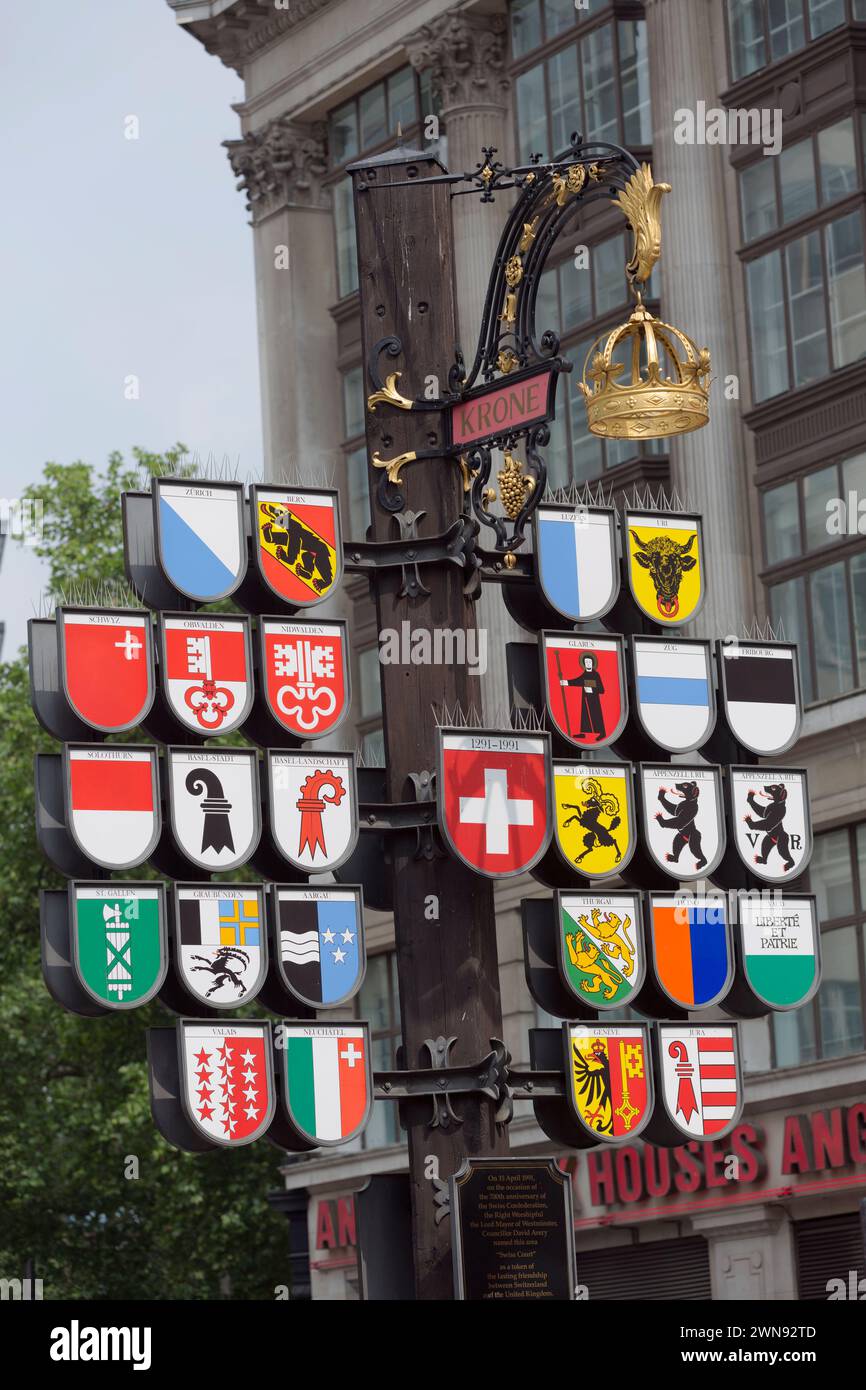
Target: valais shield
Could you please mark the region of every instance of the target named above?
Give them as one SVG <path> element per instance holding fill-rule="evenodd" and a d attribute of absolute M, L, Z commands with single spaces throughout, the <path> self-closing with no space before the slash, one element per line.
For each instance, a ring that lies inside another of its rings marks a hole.
<path fill-rule="evenodd" d="M 739 858 L 758 878 L 774 883 L 797 878 L 808 866 L 812 850 L 812 835 L 807 778 L 805 770 L 777 769 L 762 765 L 758 767 L 730 767 L 729 788 L 732 807 L 732 829 Z"/>
<path fill-rule="evenodd" d="M 725 849 L 725 837 L 721 790 L 721 769 L 714 765 L 642 764 L 640 768 L 644 838 L 648 851 L 659 867 L 677 879 L 691 881 L 711 876 L 721 860 Z"/>
<path fill-rule="evenodd" d="M 549 846 L 552 830 L 549 777 L 549 735 L 539 734 L 474 732 L 465 730 L 440 730 L 438 789 L 439 828 L 452 852 L 469 867 L 491 879 L 516 875 L 536 865 Z"/>
<path fill-rule="evenodd" d="M 260 577 L 268 588 L 285 603 L 297 608 L 307 607 L 320 603 L 332 594 L 342 577 L 342 553 L 337 492 L 332 490 L 302 490 L 254 485 L 251 491 L 253 548 Z"/>
<path fill-rule="evenodd" d="M 652 1112 L 653 1094 L 648 1025 L 639 1022 L 617 1023 L 564 1023 L 566 1095 L 571 1112 L 581 1128 L 600 1143 L 615 1143 L 636 1138 L 646 1126 Z"/>
<path fill-rule="evenodd" d="M 279 971 L 286 988 L 300 1002 L 314 1008 L 333 1008 L 346 1003 L 357 993 L 364 979 L 366 959 L 362 896 L 360 887 L 278 886 L 274 888 L 276 913 L 277 959 Z"/>
<path fill-rule="evenodd" d="M 248 617 L 166 614 L 160 616 L 162 679 L 165 696 L 174 716 L 184 726 L 200 736 L 230 733 L 241 726 L 249 713 L 253 697 L 252 665 L 250 643 L 250 621 Z"/>
<path fill-rule="evenodd" d="M 232 1024 L 194 1019 L 182 1019 L 177 1026 L 182 1105 L 188 1121 L 215 1145 L 221 1147 L 240 1147 L 253 1142 L 265 1133 L 274 1117 L 275 1109 L 271 1028 L 267 1022 L 244 1019 Z"/>
<path fill-rule="evenodd" d="M 737 741 L 758 756 L 771 757 L 787 751 L 798 740 L 802 714 L 796 644 L 735 641 L 718 643 L 721 692 L 726 720 Z"/>
<path fill-rule="evenodd" d="M 373 1085 L 369 1025 L 365 1022 L 339 1023 L 284 1023 L 282 1027 L 283 1059 L 283 1095 L 287 1118 L 301 1140 L 317 1146 L 330 1147 L 347 1143 L 365 1129 L 372 1109 Z"/>
<path fill-rule="evenodd" d="M 722 1001 L 729 991 L 733 976 L 733 959 L 726 896 L 685 893 L 673 895 L 650 894 L 649 903 L 649 927 L 652 967 L 656 981 L 674 1007 L 690 1011 L 709 1007 Z"/>
<path fill-rule="evenodd" d="M 657 1027 L 660 1073 L 657 1079 L 663 1106 L 668 1120 L 685 1139 L 717 1139 L 729 1133 L 739 1120 L 743 1103 L 743 1091 L 739 1057 L 737 1028 L 735 1024 L 700 1026 L 660 1023 Z"/>
<path fill-rule="evenodd" d="M 544 599 L 564 617 L 574 622 L 587 622 L 603 617 L 613 606 L 619 591 L 619 570 L 616 558 L 615 515 L 610 508 L 540 505 L 534 516 L 534 542 L 537 582 Z"/>
<path fill-rule="evenodd" d="M 97 731 L 114 734 L 135 727 L 149 711 L 154 697 L 153 663 L 150 615 L 144 611 L 63 606 L 57 609 L 57 626 L 61 680 L 67 702 L 78 717 Z"/>
<path fill-rule="evenodd" d="M 152 482 L 157 556 L 160 567 L 167 581 L 182 594 L 197 602 L 211 602 L 227 597 L 235 591 L 246 573 L 247 563 L 243 487 L 242 483 L 156 478 Z"/>
<path fill-rule="evenodd" d="M 633 799 L 633 771 L 631 763 L 572 763 L 554 760 L 553 771 L 556 844 L 560 855 L 568 866 L 587 878 L 602 881 L 619 875 L 631 860 L 635 846 L 636 829 Z"/>
<path fill-rule="evenodd" d="M 703 601 L 703 562 L 701 520 L 700 516 L 669 513 L 659 515 L 633 511 L 624 515 L 624 538 L 626 565 L 631 593 L 639 609 L 654 622 L 669 627 L 680 626 L 695 617 Z"/>
<path fill-rule="evenodd" d="M 557 731 L 577 747 L 594 748 L 607 746 L 619 736 L 626 723 L 628 711 L 625 691 L 623 639 L 617 636 L 589 636 L 543 631 L 540 647 L 546 705 Z"/>
<path fill-rule="evenodd" d="M 634 997 L 643 981 L 645 965 L 639 894 L 635 893 L 598 894 L 561 891 L 556 894 L 557 945 L 560 976 L 567 990 L 579 1001 L 599 1010 L 623 1007 Z"/>
<path fill-rule="evenodd" d="M 161 883 L 114 882 L 73 882 L 69 887 L 70 934 L 75 972 L 85 991 L 103 1007 L 114 1010 L 132 1009 L 147 1003 L 157 993 L 165 978 L 168 958 L 165 927 L 164 888 Z"/>
<path fill-rule="evenodd" d="M 262 618 L 260 622 L 261 666 L 267 705 L 274 718 L 289 732 L 302 740 L 313 740 L 329 734 L 341 724 L 348 710 L 350 697 L 346 624 L 342 622 L 320 623 L 311 621 Z"/>
<path fill-rule="evenodd" d="M 340 866 L 351 854 L 357 842 L 358 830 L 357 790 L 354 754 L 281 753 L 272 750 L 267 753 L 271 832 L 279 851 L 290 864 L 309 873 L 323 873 Z"/>
<path fill-rule="evenodd" d="M 186 990 L 200 1002 L 214 1008 L 236 1008 L 254 998 L 263 983 L 267 967 L 267 940 L 262 888 L 254 885 L 221 884 L 216 886 L 197 884 L 176 884 L 175 889 L 175 925 L 174 958 L 176 971 Z"/>
<path fill-rule="evenodd" d="M 814 895 L 767 895 L 759 900 L 744 892 L 739 897 L 739 934 L 743 969 L 748 986 L 761 1003 L 775 1010 L 796 1009 L 810 1000 L 820 984 L 820 936 Z"/>
<path fill-rule="evenodd" d="M 631 637 L 637 715 L 642 726 L 651 739 L 662 748 L 675 753 L 688 752 L 701 747 L 713 730 L 716 716 L 710 643 L 702 640 L 675 640 L 671 638 Z"/>
<path fill-rule="evenodd" d="M 157 755 L 155 747 L 66 744 L 64 748 L 67 826 L 78 848 L 92 862 L 108 870 L 121 871 L 140 865 L 150 856 L 160 836 L 161 817 L 157 775 Z"/>
<path fill-rule="evenodd" d="M 256 753 L 252 750 L 170 747 L 168 751 L 168 791 L 173 835 L 178 847 L 191 863 L 211 871 L 233 869 L 248 861 L 258 845 L 261 828 L 261 814 Z"/>

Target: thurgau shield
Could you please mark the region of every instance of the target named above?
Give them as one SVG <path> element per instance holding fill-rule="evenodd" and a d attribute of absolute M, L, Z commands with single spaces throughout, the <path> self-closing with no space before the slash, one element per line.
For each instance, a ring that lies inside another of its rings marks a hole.
<path fill-rule="evenodd" d="M 372 1108 L 373 1086 L 369 1025 L 365 1022 L 331 1024 L 322 1022 L 284 1023 L 282 1027 L 283 1069 L 283 1099 L 289 1122 L 302 1141 L 321 1147 L 332 1147 L 350 1142 L 366 1128 Z"/>
<path fill-rule="evenodd" d="M 290 864 L 309 873 L 323 873 L 338 867 L 351 855 L 357 842 L 358 832 L 357 788 L 354 754 L 285 753 L 271 750 L 267 754 L 271 832 L 278 850 Z"/>
<path fill-rule="evenodd" d="M 650 894 L 648 912 L 652 970 L 656 983 L 674 1006 L 689 1011 L 710 1007 L 721 1002 L 729 992 L 733 977 L 733 960 L 727 902 L 723 894 L 684 894 Z"/>
<path fill-rule="evenodd" d="M 661 1023 L 657 1027 L 660 1074 L 657 1080 L 667 1119 L 685 1139 L 721 1139 L 738 1123 L 742 1111 L 743 1093 L 736 1024 L 697 1026 Z"/>
<path fill-rule="evenodd" d="M 560 976 L 567 990 L 580 1002 L 601 1010 L 623 1007 L 636 995 L 643 981 L 645 964 L 639 894 L 623 892 L 609 894 L 560 892 L 556 893 L 557 948 Z"/>
<path fill-rule="evenodd" d="M 343 721 L 349 708 L 350 696 L 347 631 L 345 622 L 322 623 L 306 620 L 262 618 L 260 622 L 261 664 L 264 692 L 268 708 L 273 718 L 295 737 L 306 741 L 320 738 L 333 732 Z"/>
<path fill-rule="evenodd" d="M 628 864 L 634 854 L 636 829 L 633 796 L 633 771 L 631 763 L 571 763 L 554 759 L 553 772 L 556 846 L 565 863 L 586 878 L 601 881 L 618 876 Z"/>
<path fill-rule="evenodd" d="M 266 1021 L 244 1019 L 232 1024 L 184 1018 L 177 1026 L 182 1106 L 190 1123 L 216 1146 L 234 1148 L 247 1145 L 264 1135 L 274 1117 L 275 1105 L 271 1028 Z"/>
<path fill-rule="evenodd" d="M 178 976 L 187 991 L 203 1004 L 220 1009 L 236 1008 L 254 999 L 265 979 L 267 967 L 267 938 L 262 889 L 255 885 L 222 884 L 215 886 L 199 884 L 175 884 L 175 924 L 174 959 Z"/>
<path fill-rule="evenodd" d="M 341 581 L 343 562 L 337 492 L 333 490 L 299 490 L 290 488 L 253 485 L 251 492 L 253 547 L 258 574 L 268 589 L 283 601 L 295 608 L 306 608 L 322 602 L 332 594 Z"/>
<path fill-rule="evenodd" d="M 276 957 L 280 974 L 287 989 L 300 1002 L 317 1009 L 334 1008 L 348 1002 L 360 989 L 366 970 L 366 957 L 362 894 L 361 887 L 304 887 L 276 885 L 274 889 L 276 913 Z"/>
<path fill-rule="evenodd" d="M 164 577 L 179 592 L 196 602 L 211 602 L 227 597 L 235 591 L 246 573 L 247 563 L 243 487 L 242 483 L 156 477 L 152 482 L 157 558 Z"/>
<path fill-rule="evenodd" d="M 78 882 L 70 883 L 68 896 L 73 963 L 76 975 L 84 990 L 103 1007 L 114 1010 L 128 1010 L 145 1004 L 158 992 L 165 978 L 168 958 L 166 939 L 164 889 L 162 883 L 104 882 Z"/>
<path fill-rule="evenodd" d="M 533 517 L 537 583 L 546 602 L 572 622 L 587 622 L 603 617 L 613 607 L 619 592 L 619 569 L 616 556 L 615 513 L 611 508 L 540 505 Z"/>
<path fill-rule="evenodd" d="M 566 1095 L 571 1112 L 580 1127 L 601 1144 L 618 1143 L 638 1137 L 652 1114 L 653 1095 L 648 1026 L 641 1022 L 618 1023 L 564 1023 Z"/>
<path fill-rule="evenodd" d="M 676 513 L 655 514 L 636 511 L 626 511 L 624 519 L 624 543 L 626 566 L 631 593 L 639 609 L 654 622 L 669 627 L 679 626 L 693 619 L 699 611 L 703 600 L 703 554 L 701 516 Z"/>
<path fill-rule="evenodd" d="M 165 614 L 160 616 L 160 654 L 163 690 L 172 713 L 183 726 L 200 736 L 232 733 L 244 723 L 252 705 L 253 685 L 249 617 L 243 616 Z"/>
<path fill-rule="evenodd" d="M 109 609 L 63 606 L 58 608 L 56 621 L 62 687 L 69 705 L 76 715 L 95 730 L 105 733 L 120 733 L 138 725 L 151 708 L 154 696 L 153 660 L 150 615 L 142 610 Z"/>
<path fill-rule="evenodd" d="M 646 733 L 658 746 L 675 753 L 684 753 L 700 748 L 711 734 L 715 724 L 716 713 L 710 642 L 701 640 L 675 640 L 667 638 L 632 637 L 631 642 L 637 716 Z"/>
<path fill-rule="evenodd" d="M 723 857 L 725 846 L 724 818 L 722 808 L 721 769 L 716 765 L 642 764 L 640 768 L 644 839 L 651 856 L 662 869 L 677 879 L 691 881 L 711 876 Z"/>
<path fill-rule="evenodd" d="M 210 871 L 234 869 L 249 860 L 258 844 L 261 827 L 257 758 L 254 750 L 171 747 L 168 751 L 168 790 L 172 831 L 178 847 L 190 862 Z"/>
<path fill-rule="evenodd" d="M 762 765 L 758 767 L 731 766 L 729 777 L 729 791 L 732 808 L 732 828 L 739 857 L 752 873 L 764 881 L 776 883 L 797 878 L 808 866 L 812 850 L 812 831 L 806 770 L 778 769 Z"/>
<path fill-rule="evenodd" d="M 123 871 L 140 865 L 150 856 L 158 841 L 162 826 L 157 775 L 157 752 L 153 746 L 66 744 L 64 748 L 64 757 L 67 827 L 79 850 L 95 864 L 112 871 Z"/>
<path fill-rule="evenodd" d="M 452 853 L 470 868 L 491 879 L 514 876 L 535 866 L 548 848 L 552 832 L 549 773 L 549 735 L 439 729 L 438 809 L 440 830 Z"/>
<path fill-rule="evenodd" d="M 576 746 L 582 748 L 606 747 L 620 735 L 626 723 L 628 711 L 625 689 L 623 639 L 618 636 L 589 636 L 543 631 L 540 644 L 542 676 L 546 705 L 557 731 Z"/>
<path fill-rule="evenodd" d="M 759 1001 L 774 1010 L 789 1010 L 799 1008 L 811 999 L 819 987 L 821 971 L 820 950 L 820 934 L 814 896 L 785 894 L 757 899 L 742 893 L 738 901 L 739 918 L 738 927 L 742 966 L 748 986 Z"/>
<path fill-rule="evenodd" d="M 799 737 L 802 713 L 796 644 L 731 640 L 718 643 L 721 694 L 726 721 L 738 742 L 758 756 L 770 757 L 783 753 L 793 746 Z"/>

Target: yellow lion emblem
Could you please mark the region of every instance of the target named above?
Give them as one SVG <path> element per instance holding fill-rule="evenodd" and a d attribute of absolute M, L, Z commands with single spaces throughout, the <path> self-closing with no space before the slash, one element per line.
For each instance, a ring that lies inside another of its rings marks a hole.
<path fill-rule="evenodd" d="M 602 990 L 606 999 L 614 998 L 621 981 L 615 969 L 599 962 L 605 960 L 598 946 L 583 931 L 565 935 L 571 964 L 574 968 L 588 975 L 591 979 L 581 981 L 580 988 L 585 994 L 594 994 Z M 629 980 L 634 972 L 634 946 L 627 933 L 631 923 L 627 915 L 623 920 L 616 913 L 609 913 L 603 922 L 599 909 L 593 908 L 590 922 L 585 916 L 578 918 L 578 925 L 603 942 L 610 957 L 621 962 L 622 976 Z"/>

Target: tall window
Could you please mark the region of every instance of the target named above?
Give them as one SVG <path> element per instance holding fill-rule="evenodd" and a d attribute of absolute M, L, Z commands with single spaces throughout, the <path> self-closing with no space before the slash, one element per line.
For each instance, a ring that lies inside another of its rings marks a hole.
<path fill-rule="evenodd" d="M 365 426 L 364 368 L 359 363 L 342 373 L 343 425 L 343 447 L 351 539 L 363 540 L 370 524 L 370 505 Z"/>
<path fill-rule="evenodd" d="M 357 673 L 358 689 L 355 695 L 355 706 L 358 713 L 358 724 L 362 751 L 369 766 L 384 765 L 384 740 L 382 726 L 381 676 L 378 645 L 359 651 Z"/>
<path fill-rule="evenodd" d="M 848 0 L 727 0 L 730 66 L 731 80 L 736 81 L 765 66 L 779 61 L 848 21 L 866 19 L 866 0 L 850 0 L 851 8 L 849 12 Z"/>
<path fill-rule="evenodd" d="M 396 968 L 396 953 L 392 951 L 369 956 L 365 981 L 356 999 L 356 1017 L 369 1022 L 372 1041 L 372 1065 L 374 1070 L 393 1070 L 396 1066 L 396 1050 L 400 1041 L 400 1012 Z M 373 1107 L 370 1121 L 364 1134 L 351 1146 L 367 1150 L 397 1143 L 400 1137 L 397 1103 L 377 1102 Z"/>

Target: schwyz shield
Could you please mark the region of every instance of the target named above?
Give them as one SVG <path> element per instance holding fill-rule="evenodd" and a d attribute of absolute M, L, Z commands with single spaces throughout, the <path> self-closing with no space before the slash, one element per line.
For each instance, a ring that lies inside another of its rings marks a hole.
<path fill-rule="evenodd" d="M 338 1023 L 282 1023 L 281 1042 L 283 1050 L 283 1099 L 289 1123 L 302 1141 L 322 1147 L 331 1147 L 347 1143 L 361 1133 L 367 1125 L 372 1108 L 373 1088 L 369 1026 L 366 1022 Z"/>
<path fill-rule="evenodd" d="M 644 954 L 639 895 L 635 893 L 598 894 L 561 891 L 556 894 L 557 942 L 560 975 L 563 983 L 576 1000 L 600 1010 L 623 1007 L 635 996 L 644 978 Z"/>
<path fill-rule="evenodd" d="M 724 820 L 721 795 L 721 769 L 717 766 L 697 765 L 643 764 L 640 768 L 644 837 L 651 856 L 660 867 L 672 876 L 683 881 L 692 881 L 712 875 L 722 858 L 725 847 Z"/>
<path fill-rule="evenodd" d="M 249 625 L 248 617 L 165 614 L 160 619 L 162 679 L 166 699 L 176 719 L 187 728 L 201 736 L 231 733 L 243 724 L 252 705 L 253 688 Z"/>
<path fill-rule="evenodd" d="M 115 883 L 72 882 L 68 894 L 72 956 L 75 972 L 84 990 L 104 1007 L 114 1010 L 132 1009 L 147 1003 L 158 992 L 166 975 L 168 955 L 167 951 L 163 885 L 158 883 Z"/>
<path fill-rule="evenodd" d="M 277 885 L 274 889 L 276 914 L 276 957 L 280 974 L 287 989 L 298 1001 L 314 1008 L 334 1008 L 347 1002 L 357 993 L 363 981 L 366 968 L 365 937 L 361 889 L 352 887 L 298 887 Z"/>
<path fill-rule="evenodd" d="M 657 983 L 674 1006 L 689 1011 L 710 1007 L 721 1002 L 727 996 L 733 977 L 733 959 L 726 898 L 722 895 L 684 894 L 667 895 L 651 894 L 649 900 L 649 929 L 652 969 Z"/>
<path fill-rule="evenodd" d="M 256 754 L 253 750 L 228 749 L 222 750 L 174 747 L 167 749 L 169 800 L 173 835 L 179 848 L 191 863 L 212 871 L 232 869 L 249 860 L 259 841 L 261 815 Z"/>
<path fill-rule="evenodd" d="M 266 1132 L 274 1116 L 275 1108 L 271 1028 L 267 1022 L 243 1019 L 234 1024 L 184 1018 L 177 1026 L 182 1105 L 188 1120 L 216 1146 L 234 1148 L 252 1143 Z"/>
<path fill-rule="evenodd" d="M 636 832 L 632 785 L 633 771 L 630 763 L 572 763 L 554 760 L 553 767 L 556 848 L 565 863 L 585 877 L 602 881 L 619 875 L 630 861 L 634 853 Z"/>
<path fill-rule="evenodd" d="M 262 889 L 251 885 L 229 885 L 176 884 L 175 889 L 175 965 L 178 976 L 187 991 L 200 1002 L 215 1008 L 235 1008 L 253 999 L 263 983 L 267 967 L 267 946 Z"/>
<path fill-rule="evenodd" d="M 143 611 L 62 606 L 58 609 L 56 621 L 62 686 L 68 704 L 78 717 L 97 731 L 108 733 L 122 732 L 138 725 L 150 709 L 154 696 L 153 660 L 150 615 Z"/>
<path fill-rule="evenodd" d="M 804 770 L 775 769 L 762 765 L 758 767 L 730 767 L 729 790 L 732 807 L 732 828 L 739 857 L 749 870 L 764 881 L 776 883 L 797 878 L 808 866 L 812 850 L 812 835 L 807 776 Z"/>
<path fill-rule="evenodd" d="M 623 641 L 622 637 L 584 636 L 546 631 L 541 634 L 541 659 L 546 705 L 557 730 L 574 745 L 583 748 L 605 747 L 618 737 L 626 723 L 628 711 L 625 690 Z"/>
<path fill-rule="evenodd" d="M 795 744 L 799 736 L 802 715 L 796 644 L 736 641 L 718 643 L 721 694 L 726 720 L 737 741 L 752 752 L 762 757 L 772 757 L 785 752 Z"/>
<path fill-rule="evenodd" d="M 162 828 L 157 776 L 157 753 L 154 747 L 66 744 L 64 750 L 67 826 L 79 850 L 95 864 L 112 871 L 122 871 L 142 864 L 155 848 Z"/>
<path fill-rule="evenodd" d="M 353 754 L 284 753 L 271 750 L 267 754 L 271 833 L 278 850 L 290 864 L 309 873 L 322 873 L 338 867 L 349 858 L 357 843 L 358 819 L 355 762 Z"/>
<path fill-rule="evenodd" d="M 243 485 L 239 483 L 158 478 L 152 482 L 157 556 L 163 575 L 176 590 L 196 602 L 211 602 L 227 597 L 235 591 L 243 578 L 247 567 Z"/>
<path fill-rule="evenodd" d="M 657 1025 L 659 1072 L 657 1084 L 666 1120 L 686 1139 L 720 1139 L 730 1132 L 740 1118 L 743 1102 L 743 1091 L 739 1057 L 737 1028 L 735 1024 L 698 1026 L 661 1023 Z"/>
<path fill-rule="evenodd" d="M 702 746 L 712 732 L 715 722 L 715 702 L 709 641 L 635 637 L 631 639 L 637 716 L 648 736 L 662 748 L 677 753 L 692 751 Z"/>
<path fill-rule="evenodd" d="M 534 515 L 534 542 L 537 582 L 545 601 L 567 619 L 576 622 L 588 622 L 602 617 L 612 608 L 619 591 L 619 571 L 616 558 L 615 513 L 609 508 L 540 505 Z"/>
<path fill-rule="evenodd" d="M 648 1122 L 652 1111 L 653 1095 L 648 1026 L 640 1022 L 615 1023 L 564 1023 L 566 1097 L 572 1114 L 581 1128 L 600 1143 L 616 1143 L 637 1138 Z"/>
<path fill-rule="evenodd" d="M 348 645 L 345 622 L 321 623 L 309 621 L 262 618 L 260 622 L 261 664 L 264 691 L 270 713 L 289 733 L 302 740 L 313 740 L 331 733 L 343 722 L 349 707 Z"/>
<path fill-rule="evenodd" d="M 337 493 L 331 490 L 303 490 L 255 485 L 251 490 L 253 546 L 258 572 L 265 585 L 280 599 L 295 608 L 308 607 L 322 602 L 332 594 L 342 577 L 342 552 Z"/>
<path fill-rule="evenodd" d="M 660 515 L 627 510 L 624 520 L 624 537 L 626 565 L 631 593 L 639 609 L 654 622 L 671 627 L 682 625 L 696 616 L 703 601 L 703 565 L 701 520 L 700 516 L 668 513 Z"/>
<path fill-rule="evenodd" d="M 549 736 L 544 734 L 492 733 L 442 729 L 440 733 L 438 803 L 440 829 L 453 854 L 472 869 L 490 878 L 512 877 L 533 867 L 545 853 L 551 838 L 549 770 Z"/>

